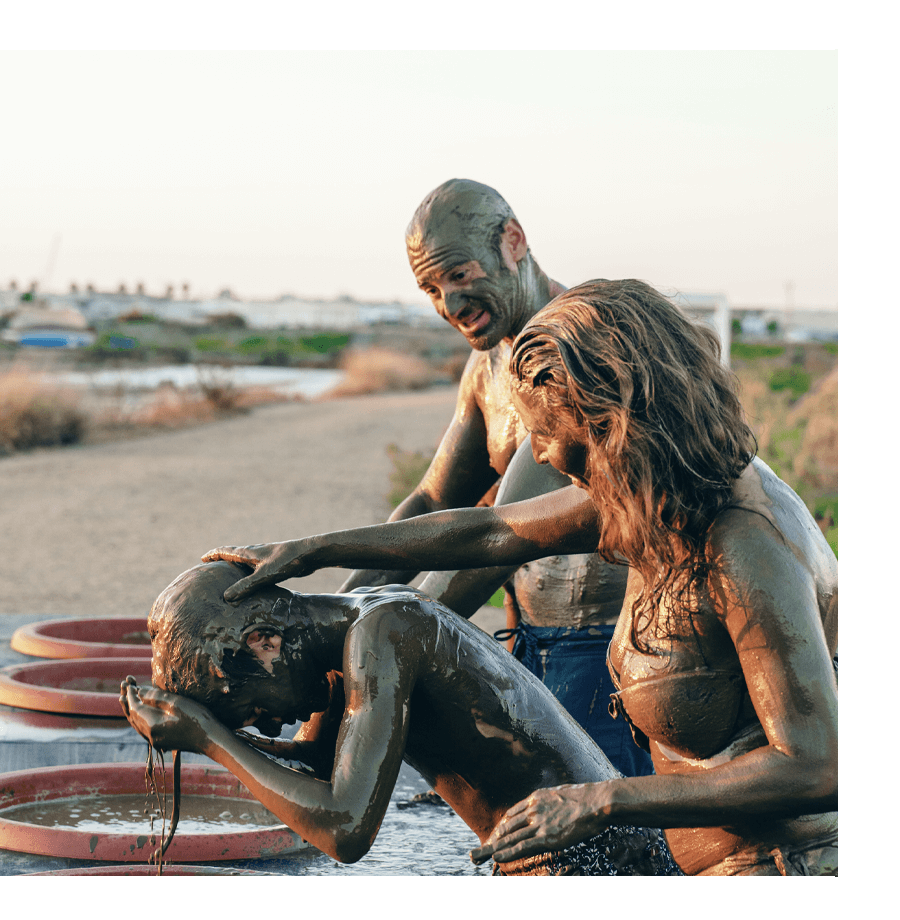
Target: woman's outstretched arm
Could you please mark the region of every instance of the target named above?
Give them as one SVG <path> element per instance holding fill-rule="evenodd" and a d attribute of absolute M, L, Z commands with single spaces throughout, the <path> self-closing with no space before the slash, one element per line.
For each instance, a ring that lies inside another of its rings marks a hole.
<path fill-rule="evenodd" d="M 586 492 L 571 486 L 534 499 L 491 508 L 469 508 L 437 512 L 410 519 L 271 544 L 220 547 L 203 555 L 204 562 L 221 560 L 252 565 L 254 572 L 228 589 L 224 599 L 235 603 L 262 587 L 293 577 L 302 577 L 322 568 L 416 569 L 422 571 L 440 571 L 491 566 L 518 565 L 547 555 L 582 553 L 596 549 L 599 529 L 596 509 Z"/>

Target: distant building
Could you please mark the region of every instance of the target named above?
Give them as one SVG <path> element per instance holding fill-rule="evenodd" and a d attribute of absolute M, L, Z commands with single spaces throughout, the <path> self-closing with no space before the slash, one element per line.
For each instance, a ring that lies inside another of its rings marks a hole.
<path fill-rule="evenodd" d="M 801 342 L 806 341 L 838 341 L 838 309 L 779 309 L 767 307 L 734 307 L 731 315 L 740 323 L 741 337 L 742 341 L 757 341 L 771 339 Z"/>
<path fill-rule="evenodd" d="M 80 311 L 71 307 L 53 308 L 46 306 L 40 301 L 20 309 L 12 315 L 6 327 L 0 335 L 4 341 L 28 347 L 58 347 L 73 348 L 92 344 L 96 335 L 90 330 L 86 319 Z"/>
<path fill-rule="evenodd" d="M 671 299 L 688 315 L 711 326 L 717 332 L 721 345 L 721 356 L 722 362 L 726 367 L 730 365 L 731 326 L 731 311 L 726 295 L 719 293 L 712 294 L 702 293 L 679 292 Z"/>

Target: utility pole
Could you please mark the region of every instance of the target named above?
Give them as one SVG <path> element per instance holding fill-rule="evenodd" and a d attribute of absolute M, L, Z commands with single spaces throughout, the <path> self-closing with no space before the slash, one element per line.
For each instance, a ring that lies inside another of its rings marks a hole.
<path fill-rule="evenodd" d="M 46 290 L 49 286 L 49 282 L 52 276 L 61 242 L 61 234 L 57 233 L 54 237 L 52 242 L 47 264 L 42 282 L 42 287 Z"/>

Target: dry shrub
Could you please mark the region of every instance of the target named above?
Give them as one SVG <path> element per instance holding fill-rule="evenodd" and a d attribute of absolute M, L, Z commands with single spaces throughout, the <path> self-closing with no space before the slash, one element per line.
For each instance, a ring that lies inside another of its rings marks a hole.
<path fill-rule="evenodd" d="M 399 391 L 423 389 L 435 381 L 435 373 L 428 363 L 422 358 L 379 347 L 364 349 L 351 349 L 344 352 L 340 365 L 345 374 L 344 379 L 328 394 L 333 397 L 371 394 L 390 391 Z"/>
<path fill-rule="evenodd" d="M 827 364 L 825 350 L 807 347 L 802 353 L 802 364 L 789 354 L 778 360 L 764 360 L 735 362 L 741 386 L 740 395 L 750 423 L 758 439 L 759 455 L 808 502 L 827 492 L 837 492 L 837 438 L 838 422 L 837 399 L 837 366 L 834 358 Z M 795 400 L 789 388 L 772 388 L 774 372 L 790 367 L 789 362 L 808 373 L 813 382 L 810 391 Z"/>
<path fill-rule="evenodd" d="M 37 447 L 44 447 L 77 443 L 83 438 L 88 418 L 81 407 L 80 396 L 73 390 L 52 384 L 40 376 L 21 369 L 12 369 L 0 375 L 0 455 Z"/>
<path fill-rule="evenodd" d="M 758 440 L 759 452 L 764 459 L 771 454 L 774 435 L 785 428 L 789 401 L 788 394 L 781 392 L 774 392 L 769 388 L 767 380 L 761 375 L 755 374 L 745 369 L 740 375 L 740 396 L 748 421 Z"/>
<path fill-rule="evenodd" d="M 835 367 L 812 391 L 800 399 L 791 410 L 788 416 L 788 425 L 802 427 L 803 435 L 798 454 L 794 459 L 793 468 L 795 477 L 806 482 L 817 492 L 837 492 L 838 484 L 838 371 Z"/>
<path fill-rule="evenodd" d="M 235 411 L 248 411 L 254 407 L 285 402 L 306 402 L 308 398 L 301 394 L 286 394 L 270 387 L 264 386 L 248 386 L 236 391 Z"/>
<path fill-rule="evenodd" d="M 138 427 L 153 427 L 176 428 L 212 420 L 216 415 L 216 409 L 213 403 L 203 395 L 192 394 L 181 390 L 171 384 L 164 383 L 157 388 L 149 401 L 135 410 L 124 420 L 126 424 Z"/>
<path fill-rule="evenodd" d="M 198 369 L 198 385 L 203 396 L 215 410 L 227 412 L 235 409 L 237 405 L 239 390 L 234 386 L 233 382 L 229 377 L 218 372 L 213 368 L 202 368 Z"/>
<path fill-rule="evenodd" d="M 457 382 L 461 380 L 464 370 L 471 353 L 456 353 L 446 358 L 439 366 L 440 371 L 450 377 L 452 381 Z"/>

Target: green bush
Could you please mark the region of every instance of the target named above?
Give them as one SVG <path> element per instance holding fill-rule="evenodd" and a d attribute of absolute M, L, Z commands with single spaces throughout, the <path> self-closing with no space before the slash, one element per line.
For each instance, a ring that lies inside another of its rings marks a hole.
<path fill-rule="evenodd" d="M 326 354 L 345 347 L 348 343 L 350 339 L 349 334 L 343 333 L 326 333 L 322 332 L 312 336 L 300 337 L 299 342 L 305 350 L 315 351 L 322 354 Z"/>
<path fill-rule="evenodd" d="M 737 342 L 732 342 L 730 350 L 730 354 L 734 358 L 749 360 L 753 360 L 761 358 L 770 358 L 779 357 L 783 354 L 785 350 L 783 346 Z"/>
<path fill-rule="evenodd" d="M 223 351 L 226 347 L 226 343 L 225 339 L 216 337 L 201 336 L 193 340 L 193 346 L 197 351 L 204 352 Z"/>
<path fill-rule="evenodd" d="M 500 587 L 487 602 L 488 606 L 503 608 L 505 604 L 505 590 Z"/>
<path fill-rule="evenodd" d="M 248 354 L 262 351 L 268 348 L 268 342 L 266 338 L 262 336 L 256 335 L 245 339 L 238 343 L 237 348 L 241 353 Z"/>
<path fill-rule="evenodd" d="M 788 368 L 778 368 L 772 371 L 769 380 L 769 388 L 774 392 L 789 390 L 794 400 L 810 390 L 812 375 L 796 365 Z"/>

